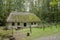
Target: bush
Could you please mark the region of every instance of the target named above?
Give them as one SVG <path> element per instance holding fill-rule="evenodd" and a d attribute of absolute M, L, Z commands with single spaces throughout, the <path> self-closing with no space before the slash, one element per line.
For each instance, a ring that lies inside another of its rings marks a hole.
<path fill-rule="evenodd" d="M 3 30 L 10 30 L 6 27 L 4 27 Z"/>

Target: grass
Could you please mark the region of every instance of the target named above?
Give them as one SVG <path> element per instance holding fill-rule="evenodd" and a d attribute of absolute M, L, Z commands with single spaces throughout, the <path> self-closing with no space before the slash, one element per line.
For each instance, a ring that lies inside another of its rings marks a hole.
<path fill-rule="evenodd" d="M 39 37 L 47 36 L 60 33 L 60 25 L 57 25 L 57 29 L 56 26 L 52 25 L 51 27 L 46 27 L 44 30 L 44 32 L 42 28 L 32 28 L 32 33 L 30 33 L 30 29 L 28 28 L 23 29 L 19 30 L 17 30 L 24 34 L 28 33 L 29 31 L 30 35 L 30 36 L 26 38 L 22 38 L 21 40 L 32 40 Z M 4 30 L 0 30 L 0 35 L 11 34 L 12 32 L 12 30 L 6 30 L 8 31 Z M 16 32 L 16 30 L 13 31 Z"/>
<path fill-rule="evenodd" d="M 27 38 L 30 40 L 32 40 L 39 37 L 47 36 L 55 34 L 60 33 L 60 27 L 57 27 L 57 28 L 54 26 L 53 25 L 51 29 L 50 27 L 45 28 L 44 32 L 43 29 L 39 28 L 32 28 L 32 32 L 30 36 Z M 25 33 L 29 32 L 29 28 L 27 29 L 19 30 L 23 33 Z M 26 40 L 25 38 L 24 40 Z"/>
<path fill-rule="evenodd" d="M 5 35 L 12 35 L 12 30 L 0 30 L 0 37 L 4 36 Z M 14 29 L 13 31 L 15 31 Z"/>

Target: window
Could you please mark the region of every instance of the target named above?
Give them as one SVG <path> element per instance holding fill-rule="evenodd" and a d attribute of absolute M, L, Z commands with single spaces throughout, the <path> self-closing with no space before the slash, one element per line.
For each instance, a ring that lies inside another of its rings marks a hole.
<path fill-rule="evenodd" d="M 33 23 L 36 25 L 36 22 Z"/>
<path fill-rule="evenodd" d="M 24 27 L 28 26 L 27 25 L 27 23 L 24 23 Z"/>
<path fill-rule="evenodd" d="M 36 25 L 36 22 L 32 22 L 31 25 Z"/>
<path fill-rule="evenodd" d="M 33 25 L 33 22 L 30 24 Z"/>
<path fill-rule="evenodd" d="M 18 25 L 20 25 L 19 21 L 17 24 Z"/>
<path fill-rule="evenodd" d="M 13 22 L 12 25 L 13 26 L 16 24 Z"/>

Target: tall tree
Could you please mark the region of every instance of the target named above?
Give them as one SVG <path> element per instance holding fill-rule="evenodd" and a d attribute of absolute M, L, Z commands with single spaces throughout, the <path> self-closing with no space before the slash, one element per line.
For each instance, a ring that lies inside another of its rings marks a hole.
<path fill-rule="evenodd" d="M 2 24 L 3 18 L 2 8 L 2 4 L 3 4 L 2 0 L 0 0 L 0 26 Z"/>
<path fill-rule="evenodd" d="M 20 11 L 25 11 L 24 6 L 24 2 L 26 1 L 22 0 L 15 0 L 15 10 Z"/>
<path fill-rule="evenodd" d="M 0 0 L 0 6 L 1 4 L 0 9 L 1 10 L 0 13 L 1 14 L 0 17 L 1 25 L 5 25 L 5 24 L 7 17 L 11 11 L 11 2 L 13 1 L 9 0 Z"/>

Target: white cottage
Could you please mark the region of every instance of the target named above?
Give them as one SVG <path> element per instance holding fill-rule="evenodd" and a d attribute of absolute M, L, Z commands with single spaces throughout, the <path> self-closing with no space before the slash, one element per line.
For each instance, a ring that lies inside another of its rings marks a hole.
<path fill-rule="evenodd" d="M 21 28 L 27 27 L 31 27 L 29 26 L 33 27 L 37 27 L 40 21 L 40 20 L 35 14 L 27 12 L 11 12 L 8 18 L 7 19 L 7 26 L 10 30 L 13 26 L 13 28 L 20 28 L 23 27 Z"/>

